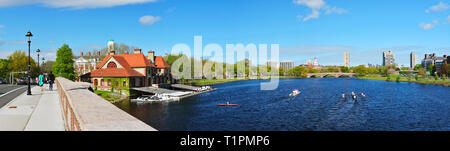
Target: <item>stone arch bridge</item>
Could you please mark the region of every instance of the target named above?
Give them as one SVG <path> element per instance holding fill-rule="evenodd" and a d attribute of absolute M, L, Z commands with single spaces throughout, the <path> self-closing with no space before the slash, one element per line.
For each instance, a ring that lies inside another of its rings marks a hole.
<path fill-rule="evenodd" d="M 307 78 L 311 78 L 315 77 L 316 78 L 322 78 L 326 77 L 331 76 L 338 78 L 343 77 L 353 77 L 357 74 L 353 73 L 308 73 Z"/>

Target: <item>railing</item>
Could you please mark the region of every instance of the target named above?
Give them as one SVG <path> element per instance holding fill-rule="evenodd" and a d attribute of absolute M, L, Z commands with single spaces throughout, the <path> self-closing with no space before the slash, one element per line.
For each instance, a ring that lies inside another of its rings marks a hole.
<path fill-rule="evenodd" d="M 65 129 L 68 131 L 155 131 L 155 129 L 118 108 L 109 102 L 88 90 L 87 88 L 90 84 L 74 82 L 67 79 L 58 77 L 56 80 L 56 85 L 58 88 L 59 98 L 61 102 L 63 116 Z"/>

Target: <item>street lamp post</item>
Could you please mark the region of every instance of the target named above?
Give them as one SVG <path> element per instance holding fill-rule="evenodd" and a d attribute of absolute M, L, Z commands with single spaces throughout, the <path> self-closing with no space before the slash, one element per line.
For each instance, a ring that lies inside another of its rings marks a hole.
<path fill-rule="evenodd" d="M 32 95 L 31 92 L 31 68 L 30 57 L 30 53 L 31 37 L 33 36 L 31 32 L 29 30 L 26 35 L 27 38 L 28 36 L 28 84 L 27 95 Z"/>
<path fill-rule="evenodd" d="M 38 58 L 37 64 L 38 62 L 38 72 L 40 72 L 40 67 L 39 66 L 40 62 L 39 61 L 39 55 L 40 49 L 38 49 L 36 50 Z"/>

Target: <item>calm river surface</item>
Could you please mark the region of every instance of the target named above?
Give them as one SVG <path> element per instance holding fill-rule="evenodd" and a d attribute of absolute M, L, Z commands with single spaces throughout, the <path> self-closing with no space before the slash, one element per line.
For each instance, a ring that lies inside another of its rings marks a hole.
<path fill-rule="evenodd" d="M 333 78 L 326 78 L 322 79 L 280 79 L 279 89 L 271 91 L 260 91 L 260 83 L 269 80 L 259 80 L 241 81 L 215 85 L 218 90 L 187 98 L 179 102 L 165 103 L 137 104 L 126 101 L 115 105 L 155 128 L 159 130 L 218 131 L 226 130 L 247 131 L 261 130 L 294 131 L 363 130 L 381 130 L 385 131 L 402 130 L 450 130 L 450 87 L 417 84 L 413 83 L 377 81 L 373 80 L 363 80 L 348 78 L 339 79 Z M 366 93 L 366 100 L 359 97 L 357 101 L 340 99 L 343 92 L 348 94 L 353 91 Z M 239 104 L 239 107 L 220 107 L 216 105 L 227 101 L 234 104 Z M 302 93 L 296 97 L 286 97 L 295 89 L 299 89 Z"/>

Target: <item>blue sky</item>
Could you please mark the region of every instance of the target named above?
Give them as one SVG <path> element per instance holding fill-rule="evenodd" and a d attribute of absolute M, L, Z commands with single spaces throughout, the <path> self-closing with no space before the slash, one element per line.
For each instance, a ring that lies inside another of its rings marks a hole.
<path fill-rule="evenodd" d="M 183 43 L 193 46 L 193 36 L 203 36 L 203 45 L 211 43 L 217 43 L 221 45 L 241 43 L 246 44 L 280 44 L 280 60 L 293 60 L 297 65 L 315 57 L 319 57 L 319 63 L 327 65 L 333 64 L 343 65 L 343 51 L 350 51 L 350 65 L 356 65 L 368 63 L 381 64 L 382 51 L 391 50 L 395 53 L 398 64 L 409 66 L 409 53 L 414 50 L 421 60 L 424 53 L 450 54 L 450 0 L 444 0 L 285 0 L 216 0 L 198 1 L 176 0 L 53 0 L 0 0 L 0 57 L 5 58 L 15 50 L 27 50 L 25 33 L 30 29 L 35 35 L 32 39 L 32 50 L 39 48 L 47 59 L 54 60 L 56 49 L 66 42 L 73 49 L 75 54 L 84 51 L 103 48 L 111 36 L 116 41 L 141 48 L 145 51 L 155 50 L 158 56 L 169 52 L 174 44 Z"/>

